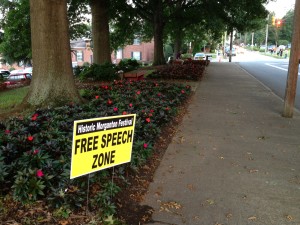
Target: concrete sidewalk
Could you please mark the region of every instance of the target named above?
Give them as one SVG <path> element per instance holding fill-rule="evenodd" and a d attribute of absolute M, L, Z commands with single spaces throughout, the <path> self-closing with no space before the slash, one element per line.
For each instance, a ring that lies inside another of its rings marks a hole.
<path fill-rule="evenodd" d="M 234 63 L 211 63 L 207 69 L 207 74 L 199 84 L 194 97 L 185 116 L 163 158 L 142 204 L 151 206 L 155 210 L 150 224 L 161 225 L 178 225 L 182 224 L 199 225 L 299 225 L 300 221 L 300 115 L 295 111 L 293 120 L 281 117 L 283 102 L 268 89 Z"/>

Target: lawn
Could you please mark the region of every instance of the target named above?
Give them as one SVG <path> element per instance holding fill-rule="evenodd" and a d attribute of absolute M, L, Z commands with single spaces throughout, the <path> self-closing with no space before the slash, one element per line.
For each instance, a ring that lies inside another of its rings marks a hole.
<path fill-rule="evenodd" d="M 0 113 L 6 112 L 10 110 L 14 105 L 20 104 L 28 92 L 29 88 L 29 86 L 24 87 L 18 88 L 0 92 Z"/>

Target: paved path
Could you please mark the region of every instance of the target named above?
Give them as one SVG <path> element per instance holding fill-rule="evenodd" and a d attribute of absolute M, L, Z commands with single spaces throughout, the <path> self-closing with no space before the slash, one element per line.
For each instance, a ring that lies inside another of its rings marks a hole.
<path fill-rule="evenodd" d="M 169 146 L 151 184 L 142 204 L 148 205 L 154 208 L 153 221 L 149 224 L 160 225 L 179 225 L 183 224 L 196 225 L 300 225 L 300 114 L 296 111 L 293 119 L 288 119 L 281 117 L 283 102 L 268 89 L 234 63 L 211 63 L 207 70 L 204 80 L 200 82 L 188 111 L 173 140 Z"/>

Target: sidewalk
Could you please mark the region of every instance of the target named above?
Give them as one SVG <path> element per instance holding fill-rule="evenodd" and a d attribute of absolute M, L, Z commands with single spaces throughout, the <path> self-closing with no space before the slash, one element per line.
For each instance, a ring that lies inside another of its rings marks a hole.
<path fill-rule="evenodd" d="M 185 116 L 163 158 L 142 204 L 152 207 L 154 211 L 151 224 L 158 225 L 249 225 L 300 225 L 300 114 L 295 111 L 293 120 L 281 117 L 283 102 L 268 89 L 234 63 L 211 63 L 207 69 L 207 74 L 199 84 L 194 97 Z"/>

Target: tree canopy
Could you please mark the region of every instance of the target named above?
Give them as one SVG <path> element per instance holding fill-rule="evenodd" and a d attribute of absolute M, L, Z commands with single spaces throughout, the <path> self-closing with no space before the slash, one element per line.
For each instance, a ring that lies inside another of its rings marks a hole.
<path fill-rule="evenodd" d="M 111 50 L 123 46 L 135 37 L 138 36 L 148 40 L 154 39 L 154 65 L 165 64 L 164 46 L 165 40 L 172 40 L 175 46 L 175 51 L 180 49 L 184 40 L 197 43 L 212 42 L 214 38 L 219 38 L 221 33 L 227 29 L 231 34 L 234 29 L 240 31 L 250 30 L 260 26 L 267 13 L 263 5 L 268 0 L 221 0 L 217 1 L 201 0 L 134 0 L 130 3 L 125 0 L 110 1 L 106 0 L 101 1 L 91 0 L 64 0 L 62 4 L 55 4 L 57 10 L 66 4 L 69 28 L 63 31 L 68 33 L 63 38 L 69 37 L 70 39 L 81 36 L 89 35 L 90 27 L 84 24 L 88 20 L 86 16 L 92 10 L 92 37 L 95 62 L 100 63 L 110 60 Z M 30 37 L 30 31 L 35 30 L 30 26 L 44 14 L 39 14 L 32 18 L 32 9 L 36 9 L 34 4 L 39 4 L 46 12 L 51 10 L 49 0 L 0 0 L 0 10 L 5 13 L 1 22 L 4 29 L 4 36 L 0 48 L 3 58 L 9 62 L 31 61 L 31 52 L 38 50 L 31 44 L 31 40 L 35 39 L 41 49 L 49 49 L 49 44 L 44 38 L 42 43 L 36 36 L 37 32 Z M 50 31 L 45 30 L 43 34 L 56 38 L 53 33 L 62 31 L 54 31 L 62 25 L 67 25 L 62 14 L 61 20 L 57 20 L 57 26 L 52 26 Z M 38 57 L 43 57 L 53 66 L 59 63 L 50 63 L 54 60 L 50 54 L 39 54 L 34 63 L 36 65 Z M 43 73 L 49 76 L 54 76 L 53 70 L 47 66 L 46 68 L 52 72 L 50 73 L 40 68 L 33 71 L 40 71 L 35 76 Z M 70 71 L 70 62 L 63 64 L 63 70 L 57 72 Z M 62 52 L 57 54 L 56 58 L 64 57 L 71 52 Z M 39 82 L 40 88 L 45 89 L 44 85 L 50 85 Z M 53 16 L 53 20 L 58 16 L 56 12 Z M 66 46 L 64 46 L 64 51 L 70 51 Z M 59 9 L 59 13 L 64 13 L 65 11 Z M 38 93 L 37 85 L 34 92 Z"/>
<path fill-rule="evenodd" d="M 31 47 L 31 36 L 30 13 L 29 0 L 16 0 L 12 1 L 8 0 L 0 0 L 0 10 L 3 14 L 2 13 L 3 17 L 0 21 L 1 26 L 3 30 L 0 46 L 0 50 L 3 60 L 11 64 L 16 62 L 17 63 L 30 63 L 32 58 Z M 83 1 L 75 0 L 69 0 L 68 7 L 68 19 L 70 24 L 69 29 L 71 39 L 73 39 L 84 36 L 88 35 L 90 29 L 86 23 L 88 19 L 85 15 L 89 12 L 87 5 Z"/>

